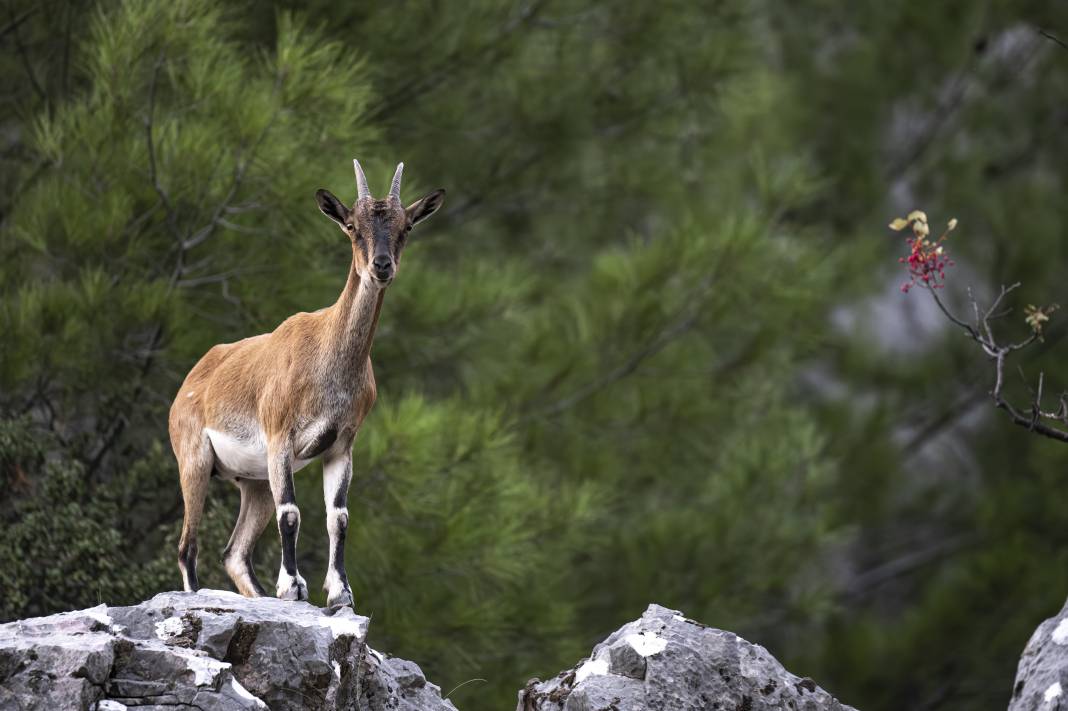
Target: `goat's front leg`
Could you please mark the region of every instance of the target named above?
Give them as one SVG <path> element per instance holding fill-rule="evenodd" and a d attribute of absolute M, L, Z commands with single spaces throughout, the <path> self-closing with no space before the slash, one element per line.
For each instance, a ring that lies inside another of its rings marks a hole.
<path fill-rule="evenodd" d="M 329 541 L 329 563 L 324 585 L 327 594 L 328 606 L 354 605 L 354 601 L 345 570 L 344 549 L 349 518 L 347 506 L 347 496 L 352 474 L 351 453 L 351 441 L 340 445 L 324 456 L 324 493 Z"/>
<path fill-rule="evenodd" d="M 306 583 L 297 571 L 296 556 L 296 547 L 300 524 L 300 513 L 295 501 L 295 493 L 292 468 L 292 447 L 290 441 L 269 444 L 268 459 L 268 471 L 270 487 L 275 504 L 276 516 L 281 542 L 282 558 L 276 591 L 277 597 L 287 600 L 308 600 L 308 591 Z"/>

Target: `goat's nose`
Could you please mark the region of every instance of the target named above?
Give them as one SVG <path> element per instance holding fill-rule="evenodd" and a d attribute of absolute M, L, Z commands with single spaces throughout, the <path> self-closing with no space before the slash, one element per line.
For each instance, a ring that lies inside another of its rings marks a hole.
<path fill-rule="evenodd" d="M 391 276 L 392 268 L 392 259 L 387 255 L 379 255 L 373 258 L 372 265 L 377 276 L 381 279 L 386 279 Z"/>

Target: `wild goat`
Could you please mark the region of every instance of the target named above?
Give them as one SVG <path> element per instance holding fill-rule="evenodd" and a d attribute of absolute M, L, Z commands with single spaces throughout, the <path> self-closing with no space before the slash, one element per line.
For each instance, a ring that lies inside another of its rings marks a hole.
<path fill-rule="evenodd" d="M 278 598 L 306 601 L 309 589 L 297 569 L 296 547 L 301 518 L 294 496 L 293 473 L 321 455 L 330 549 L 325 585 L 329 606 L 354 604 L 344 565 L 344 547 L 348 521 L 347 497 L 351 474 L 351 451 L 355 435 L 377 398 L 370 351 L 387 286 L 394 280 L 409 231 L 443 204 L 444 190 L 434 190 L 405 209 L 399 198 L 403 164 L 398 164 L 387 199 L 373 199 L 360 163 L 354 159 L 357 198 L 351 209 L 324 188 L 315 192 L 320 211 L 335 222 L 352 242 L 352 261 L 345 287 L 335 304 L 312 313 L 295 313 L 270 333 L 212 347 L 189 372 L 169 412 L 169 435 L 178 462 L 185 513 L 177 557 L 186 591 L 197 591 L 197 534 L 211 475 L 232 481 L 240 488 L 241 504 L 235 527 L 223 554 L 226 571 L 243 596 L 265 595 L 251 564 L 252 549 L 273 512 L 281 538 L 282 558 L 276 591 Z"/>

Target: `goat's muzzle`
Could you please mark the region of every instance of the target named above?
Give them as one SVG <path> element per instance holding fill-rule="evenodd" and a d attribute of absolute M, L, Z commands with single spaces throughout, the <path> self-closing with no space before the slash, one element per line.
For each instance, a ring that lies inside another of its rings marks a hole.
<path fill-rule="evenodd" d="M 374 277 L 381 282 L 389 282 L 392 278 L 394 274 L 394 266 L 393 261 L 388 255 L 377 255 L 372 262 L 372 272 Z"/>

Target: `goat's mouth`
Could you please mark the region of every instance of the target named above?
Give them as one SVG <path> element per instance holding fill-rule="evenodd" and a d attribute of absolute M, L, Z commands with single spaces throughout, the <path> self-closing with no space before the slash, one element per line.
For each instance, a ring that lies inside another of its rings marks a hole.
<path fill-rule="evenodd" d="M 381 287 L 385 287 L 389 285 L 394 280 L 394 275 L 390 274 L 384 277 L 372 272 L 370 275 L 372 281 L 377 285 Z"/>

